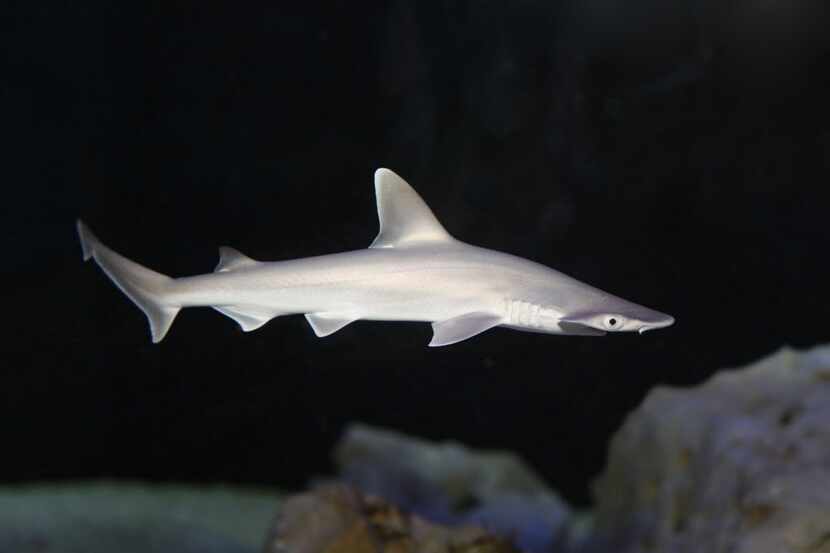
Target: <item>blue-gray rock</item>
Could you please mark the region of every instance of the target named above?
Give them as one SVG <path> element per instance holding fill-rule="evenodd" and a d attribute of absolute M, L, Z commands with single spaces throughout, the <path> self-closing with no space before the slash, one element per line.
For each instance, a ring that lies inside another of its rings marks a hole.
<path fill-rule="evenodd" d="M 700 386 L 692 389 L 657 388 L 651 392 L 612 440 L 607 468 L 594 485 L 597 505 L 595 530 L 610 550 L 628 553 L 650 552 L 673 553 L 830 553 L 830 346 L 803 352 L 784 349 L 743 369 L 722 371 Z"/>
<path fill-rule="evenodd" d="M 101 482 L 97 483 L 59 484 L 0 488 L 0 553 L 258 553 L 264 541 L 266 531 L 278 505 L 277 494 L 227 488 L 189 488 L 182 486 L 167 486 Z"/>
<path fill-rule="evenodd" d="M 522 550 L 538 552 L 550 550 L 567 539 L 566 525 L 571 510 L 544 481 L 515 454 L 501 451 L 475 451 L 455 442 L 436 443 L 356 423 L 348 429 L 334 451 L 342 479 L 366 492 L 376 495 L 429 520 L 449 525 L 477 525 L 503 536 L 513 538 Z"/>

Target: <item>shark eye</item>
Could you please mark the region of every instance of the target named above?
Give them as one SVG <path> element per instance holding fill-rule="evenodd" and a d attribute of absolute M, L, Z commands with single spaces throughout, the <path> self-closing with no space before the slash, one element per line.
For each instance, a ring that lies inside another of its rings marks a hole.
<path fill-rule="evenodd" d="M 618 329 L 622 327 L 625 321 L 622 316 L 616 315 L 610 315 L 605 317 L 603 322 L 605 327 L 610 330 L 614 330 Z"/>

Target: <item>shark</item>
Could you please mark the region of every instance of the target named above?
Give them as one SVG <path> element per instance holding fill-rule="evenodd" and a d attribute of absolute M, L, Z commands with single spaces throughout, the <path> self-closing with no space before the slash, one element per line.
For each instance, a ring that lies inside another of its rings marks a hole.
<path fill-rule="evenodd" d="M 450 235 L 418 193 L 399 175 L 383 167 L 373 174 L 380 231 L 367 249 L 279 261 L 257 261 L 228 246 L 219 248 L 220 261 L 212 273 L 174 278 L 161 274 L 125 257 L 104 245 L 81 220 L 76 221 L 84 260 L 93 259 L 120 290 L 140 308 L 148 319 L 153 343 L 163 340 L 178 312 L 184 307 L 209 306 L 236 321 L 243 331 L 256 330 L 277 316 L 303 314 L 318 337 L 328 336 L 357 320 L 429 322 L 434 332 L 429 347 L 445 346 L 465 340 L 498 326 L 544 334 L 595 336 L 613 332 L 643 332 L 673 325 L 674 318 L 603 291 L 529 259 L 465 243 Z"/>

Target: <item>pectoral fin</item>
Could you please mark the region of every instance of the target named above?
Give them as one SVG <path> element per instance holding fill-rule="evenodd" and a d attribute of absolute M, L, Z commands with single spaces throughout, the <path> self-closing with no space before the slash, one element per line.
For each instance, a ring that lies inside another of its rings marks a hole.
<path fill-rule="evenodd" d="M 359 317 L 344 316 L 325 313 L 310 313 L 305 316 L 310 325 L 318 337 L 324 337 L 332 334 L 358 319 Z"/>
<path fill-rule="evenodd" d="M 433 322 L 432 325 L 434 334 L 429 346 L 434 347 L 444 346 L 456 343 L 481 333 L 489 329 L 499 325 L 503 322 L 503 317 L 484 312 L 473 312 L 439 322 Z"/>

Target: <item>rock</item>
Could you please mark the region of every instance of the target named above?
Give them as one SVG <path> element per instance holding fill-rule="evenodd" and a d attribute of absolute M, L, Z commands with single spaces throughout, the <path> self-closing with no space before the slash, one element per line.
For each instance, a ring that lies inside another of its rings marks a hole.
<path fill-rule="evenodd" d="M 263 537 L 278 505 L 278 494 L 223 487 L 197 488 L 184 486 L 105 482 L 0 487 L 0 553 L 135 553 L 151 551 L 161 553 L 255 553 L 260 550 Z"/>
<path fill-rule="evenodd" d="M 651 391 L 639 408 L 630 415 L 612 441 L 607 467 L 594 486 L 597 508 L 595 529 L 607 548 L 622 552 L 793 553 L 830 553 L 830 346 L 801 353 L 786 348 L 744 369 L 721 372 L 697 388 L 683 390 L 661 387 Z"/>
<path fill-rule="evenodd" d="M 522 549 L 547 552 L 567 539 L 565 529 L 570 513 L 568 506 L 517 455 L 506 452 L 477 452 L 453 442 L 435 443 L 355 423 L 348 429 L 334 451 L 342 479 L 363 491 L 383 498 L 432 521 L 453 525 L 473 524 L 482 526 L 502 536 L 514 538 Z"/>
<path fill-rule="evenodd" d="M 264 553 L 519 553 L 509 541 L 492 535 L 479 528 L 468 526 L 453 529 L 430 523 L 416 516 L 407 514 L 379 498 L 365 495 L 346 485 L 326 485 L 313 491 L 294 496 L 285 501 L 264 548 Z"/>

